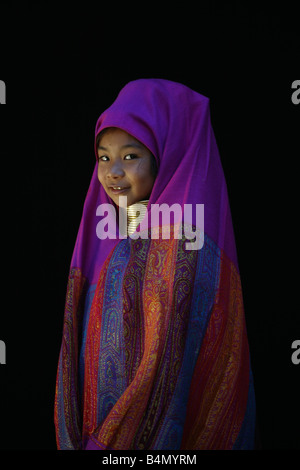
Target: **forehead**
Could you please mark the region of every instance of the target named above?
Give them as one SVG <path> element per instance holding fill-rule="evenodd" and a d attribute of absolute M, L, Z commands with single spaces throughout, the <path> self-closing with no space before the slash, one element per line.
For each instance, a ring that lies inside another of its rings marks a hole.
<path fill-rule="evenodd" d="M 97 139 L 97 145 L 100 146 L 106 145 L 105 146 L 119 145 L 120 146 L 134 144 L 135 146 L 138 145 L 141 147 L 144 147 L 143 144 L 136 139 L 125 131 L 121 129 L 117 128 L 107 128 L 102 131 L 99 135 Z"/>

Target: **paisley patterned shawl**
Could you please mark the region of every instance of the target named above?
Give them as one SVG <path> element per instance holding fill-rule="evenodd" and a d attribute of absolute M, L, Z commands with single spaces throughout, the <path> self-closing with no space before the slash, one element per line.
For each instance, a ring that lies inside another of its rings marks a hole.
<path fill-rule="evenodd" d="M 55 401 L 55 423 L 58 449 L 160 449 L 165 450 L 188 449 L 253 449 L 255 418 L 255 402 L 243 305 L 242 293 L 226 186 L 209 115 L 209 99 L 180 84 L 158 79 L 141 79 L 126 85 L 110 108 L 101 115 L 96 126 L 96 136 L 105 127 L 119 127 L 132 135 L 148 147 L 156 158 L 159 170 L 149 201 L 147 216 L 151 216 L 151 203 L 204 204 L 205 234 L 202 249 L 188 250 L 185 237 L 164 239 L 161 231 L 158 238 L 136 238 L 98 240 L 96 233 L 96 207 L 102 203 L 111 202 L 98 181 L 96 165 L 84 206 L 82 219 L 71 264 L 66 299 L 62 343 L 58 366 Z M 195 216 L 188 222 L 196 228 Z"/>

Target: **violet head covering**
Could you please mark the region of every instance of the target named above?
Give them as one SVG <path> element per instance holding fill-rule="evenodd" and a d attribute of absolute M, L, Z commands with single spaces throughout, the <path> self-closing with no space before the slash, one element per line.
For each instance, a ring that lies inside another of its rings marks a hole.
<path fill-rule="evenodd" d="M 114 103 L 98 118 L 94 141 L 103 129 L 114 127 L 122 129 L 146 146 L 156 158 L 158 172 L 149 200 L 146 217 L 140 225 L 140 233 L 151 226 L 154 207 L 165 205 L 182 209 L 186 226 L 204 231 L 203 242 L 195 248 L 188 248 L 189 236 L 184 232 L 181 237 L 150 236 L 145 238 L 120 237 L 99 239 L 96 229 L 99 220 L 97 209 L 101 204 L 110 204 L 119 212 L 98 181 L 96 164 L 86 198 L 70 269 L 65 307 L 63 337 L 58 367 L 55 403 L 55 422 L 58 449 L 164 449 L 253 449 L 255 421 L 255 402 L 240 280 L 226 184 L 210 119 L 209 99 L 181 84 L 161 79 L 141 79 L 129 83 L 122 89 Z M 199 225 L 195 207 L 204 207 L 204 218 Z"/>

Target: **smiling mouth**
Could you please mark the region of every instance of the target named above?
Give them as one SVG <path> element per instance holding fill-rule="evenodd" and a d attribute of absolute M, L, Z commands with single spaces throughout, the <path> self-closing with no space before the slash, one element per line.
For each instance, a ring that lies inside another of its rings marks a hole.
<path fill-rule="evenodd" d="M 111 186 L 108 188 L 112 191 L 111 192 L 115 194 L 119 194 L 129 189 L 129 187 L 123 187 L 119 186 L 115 185 L 117 186 Z"/>

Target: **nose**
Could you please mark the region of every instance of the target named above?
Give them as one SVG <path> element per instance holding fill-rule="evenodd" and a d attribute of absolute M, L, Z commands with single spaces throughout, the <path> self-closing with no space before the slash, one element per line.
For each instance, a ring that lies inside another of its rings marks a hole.
<path fill-rule="evenodd" d="M 124 176 L 124 171 L 123 167 L 122 162 L 119 161 L 112 163 L 111 166 L 110 165 L 107 176 L 114 179 L 120 178 Z"/>

